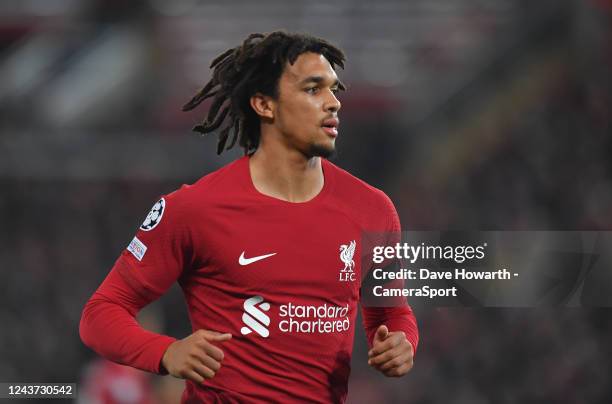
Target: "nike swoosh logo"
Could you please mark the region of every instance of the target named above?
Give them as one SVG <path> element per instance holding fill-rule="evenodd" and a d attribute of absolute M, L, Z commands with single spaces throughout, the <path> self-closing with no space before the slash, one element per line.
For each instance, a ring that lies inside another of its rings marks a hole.
<path fill-rule="evenodd" d="M 241 266 L 245 266 L 253 263 L 270 257 L 276 255 L 276 253 L 274 253 L 253 257 L 249 258 L 245 258 L 244 254 L 244 250 L 239 258 L 239 263 Z"/>

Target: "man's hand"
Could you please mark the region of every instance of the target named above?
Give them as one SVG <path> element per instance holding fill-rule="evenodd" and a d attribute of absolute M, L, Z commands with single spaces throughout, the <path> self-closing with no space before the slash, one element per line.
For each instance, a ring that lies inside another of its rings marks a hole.
<path fill-rule="evenodd" d="M 201 384 L 204 380 L 213 378 L 220 368 L 224 355 L 221 349 L 214 345 L 213 342 L 223 342 L 229 340 L 232 336 L 228 333 L 222 334 L 216 331 L 204 330 L 198 330 L 189 336 L 181 340 L 177 340 L 168 347 L 162 358 L 162 364 L 169 374 L 175 377 L 190 380 L 196 383 Z"/>
<path fill-rule="evenodd" d="M 368 353 L 368 364 L 389 377 L 399 377 L 409 372 L 413 365 L 413 348 L 410 342 L 406 338 L 405 333 L 401 331 L 390 332 L 385 325 L 381 325 L 377 330 L 373 341 L 372 348 Z"/>

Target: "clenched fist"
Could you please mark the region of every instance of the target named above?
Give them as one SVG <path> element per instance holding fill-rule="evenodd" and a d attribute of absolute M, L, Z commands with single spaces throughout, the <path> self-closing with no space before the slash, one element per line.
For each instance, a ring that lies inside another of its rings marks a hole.
<path fill-rule="evenodd" d="M 404 332 L 401 331 L 389 332 L 385 325 L 381 325 L 377 330 L 373 341 L 372 348 L 368 354 L 369 357 L 368 364 L 389 377 L 400 377 L 407 373 L 413 367 L 413 356 L 414 354 L 412 345 L 407 339 Z"/>
<path fill-rule="evenodd" d="M 196 383 L 200 384 L 206 379 L 212 379 L 221 367 L 221 363 L 224 357 L 223 351 L 212 343 L 220 343 L 231 339 L 231 334 L 207 330 L 198 330 L 189 336 L 181 340 L 177 340 L 168 347 L 162 358 L 162 366 L 167 370 L 169 374 L 175 377 L 190 380 Z"/>

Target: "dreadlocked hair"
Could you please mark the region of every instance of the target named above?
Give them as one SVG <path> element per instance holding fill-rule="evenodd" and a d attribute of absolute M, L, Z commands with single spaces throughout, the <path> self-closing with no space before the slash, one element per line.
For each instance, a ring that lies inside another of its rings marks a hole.
<path fill-rule="evenodd" d="M 196 125 L 193 130 L 202 134 L 213 132 L 225 124 L 218 134 L 217 154 L 221 154 L 224 149 L 229 150 L 238 142 L 246 154 L 254 152 L 258 148 L 260 137 L 260 118 L 250 106 L 250 97 L 258 93 L 278 98 L 278 81 L 287 62 L 292 65 L 301 53 L 312 52 L 323 55 L 334 69 L 336 65 L 344 68 L 345 55 L 341 50 L 322 39 L 303 34 L 292 34 L 282 31 L 276 31 L 268 34 L 254 33 L 248 36 L 241 45 L 227 50 L 213 60 L 209 68 L 213 69 L 212 78 L 190 101 L 183 106 L 182 111 L 190 111 L 208 98 L 213 97 L 211 105 L 205 120 L 200 124 Z M 339 88 L 344 91 L 344 86 L 340 83 Z M 230 132 L 233 132 L 229 144 Z"/>

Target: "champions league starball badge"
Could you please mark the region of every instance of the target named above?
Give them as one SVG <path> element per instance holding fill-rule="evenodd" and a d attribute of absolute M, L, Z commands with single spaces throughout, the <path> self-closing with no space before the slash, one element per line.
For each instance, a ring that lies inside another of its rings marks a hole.
<path fill-rule="evenodd" d="M 149 231 L 155 228 L 160 222 L 162 218 L 165 208 L 165 201 L 163 197 L 154 205 L 148 214 L 146 218 L 140 227 L 141 230 L 145 231 Z"/>

